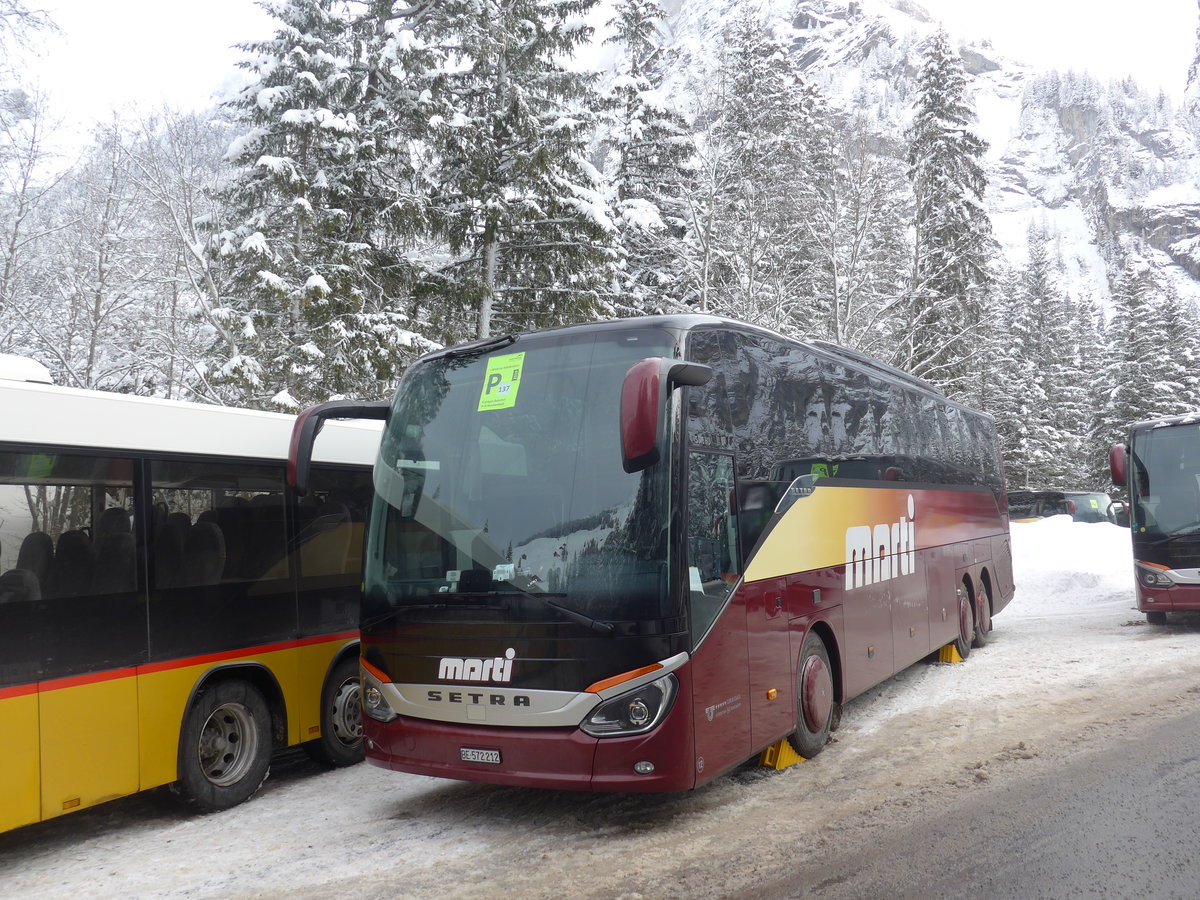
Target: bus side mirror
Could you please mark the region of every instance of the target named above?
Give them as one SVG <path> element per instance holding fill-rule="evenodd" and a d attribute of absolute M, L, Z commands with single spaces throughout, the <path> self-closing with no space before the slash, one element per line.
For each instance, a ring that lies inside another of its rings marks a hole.
<path fill-rule="evenodd" d="M 367 419 L 386 420 L 390 407 L 388 400 L 375 402 L 340 400 L 315 405 L 301 412 L 294 423 L 289 449 L 286 477 L 288 483 L 300 497 L 308 494 L 310 468 L 314 443 L 326 419 Z"/>
<path fill-rule="evenodd" d="M 1119 486 L 1127 484 L 1126 475 L 1126 446 L 1123 444 L 1114 444 L 1110 449 L 1109 455 L 1110 471 L 1112 483 Z"/>
<path fill-rule="evenodd" d="M 620 437 L 623 469 L 630 474 L 646 469 L 659 461 L 665 441 L 666 418 L 665 411 L 666 399 L 673 388 L 684 385 L 702 386 L 712 378 L 712 370 L 709 366 L 660 357 L 652 357 L 638 361 L 627 371 L 622 385 L 620 405 Z"/>

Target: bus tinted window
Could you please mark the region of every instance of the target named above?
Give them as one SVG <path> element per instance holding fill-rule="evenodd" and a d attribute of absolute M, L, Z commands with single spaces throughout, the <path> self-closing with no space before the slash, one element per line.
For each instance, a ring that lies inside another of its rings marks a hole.
<path fill-rule="evenodd" d="M 204 462 L 156 462 L 151 465 L 151 479 L 155 514 L 152 538 L 155 586 L 160 588 L 288 578 L 281 467 L 243 466 Z"/>
<path fill-rule="evenodd" d="M 130 460 L 78 454 L 0 452 L 0 625 L 0 657 L 9 676 L 20 680 L 35 672 L 42 678 L 66 675 L 103 665 L 121 665 L 141 661 L 145 651 L 144 607 L 138 595 L 132 511 L 133 464 Z M 17 639 L 33 631 L 36 643 Z M 101 596 L 109 599 L 101 608 L 94 601 Z"/>

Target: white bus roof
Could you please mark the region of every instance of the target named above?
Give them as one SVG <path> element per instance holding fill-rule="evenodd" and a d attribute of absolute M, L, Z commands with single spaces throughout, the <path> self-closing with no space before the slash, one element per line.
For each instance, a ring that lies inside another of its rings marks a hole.
<path fill-rule="evenodd" d="M 35 360 L 22 356 L 0 353 L 0 379 L 24 382 L 30 382 L 48 384 L 53 384 L 53 379 L 48 368 Z"/>
<path fill-rule="evenodd" d="M 223 456 L 277 460 L 287 460 L 294 416 L 284 414 L 61 387 L 0 379 L 1 443 Z M 315 462 L 373 465 L 378 450 L 383 423 L 376 421 L 329 421 L 316 440 L 313 458 Z"/>

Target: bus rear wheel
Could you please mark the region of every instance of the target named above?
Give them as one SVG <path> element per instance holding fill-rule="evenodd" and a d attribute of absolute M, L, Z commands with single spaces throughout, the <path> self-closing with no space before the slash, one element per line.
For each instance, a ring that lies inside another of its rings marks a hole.
<path fill-rule="evenodd" d="M 229 808 L 245 801 L 257 791 L 267 777 L 272 749 L 270 712 L 260 691 L 247 681 L 223 681 L 202 690 L 193 701 L 185 717 L 180 740 L 177 791 L 185 799 L 204 811 L 215 811 Z"/>
<path fill-rule="evenodd" d="M 828 742 L 836 707 L 832 669 L 824 642 L 816 632 L 810 631 L 805 638 L 800 657 L 797 673 L 797 728 L 788 738 L 797 752 L 801 757 L 810 758 L 820 753 Z"/>
<path fill-rule="evenodd" d="M 969 655 L 976 635 L 975 615 L 967 586 L 963 583 L 959 585 L 956 594 L 958 626 L 958 635 L 954 641 L 954 646 L 960 656 L 964 661 Z"/>
<path fill-rule="evenodd" d="M 303 745 L 306 752 L 317 762 L 334 767 L 343 767 L 355 764 L 363 759 L 363 733 L 360 703 L 361 689 L 357 656 L 341 660 L 332 670 L 322 690 L 320 721 L 321 737 Z"/>
<path fill-rule="evenodd" d="M 989 597 L 985 589 L 980 588 L 976 594 L 975 605 L 975 624 L 972 644 L 972 648 L 981 648 L 985 646 L 992 628 Z"/>

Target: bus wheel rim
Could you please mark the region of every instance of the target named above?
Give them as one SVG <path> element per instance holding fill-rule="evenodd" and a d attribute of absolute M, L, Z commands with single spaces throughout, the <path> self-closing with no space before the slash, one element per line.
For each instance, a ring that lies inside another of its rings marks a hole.
<path fill-rule="evenodd" d="M 361 690 L 358 678 L 354 677 L 343 682 L 334 694 L 331 715 L 331 723 L 335 737 L 346 746 L 354 745 L 363 738 L 363 730 L 360 709 L 360 696 Z"/>
<path fill-rule="evenodd" d="M 201 730 L 198 746 L 198 759 L 200 768 L 207 780 L 218 787 L 225 787 L 238 783 L 248 772 L 257 756 L 259 733 L 249 709 L 240 703 L 226 703 L 214 710 Z"/>
<path fill-rule="evenodd" d="M 819 732 L 829 719 L 833 701 L 832 692 L 832 678 L 828 668 L 819 656 L 811 656 L 805 661 L 801 674 L 801 707 L 806 726 L 810 732 Z"/>
<path fill-rule="evenodd" d="M 973 640 L 973 617 L 971 609 L 971 604 L 965 591 L 959 591 L 959 617 L 960 637 L 962 641 L 968 644 Z"/>

